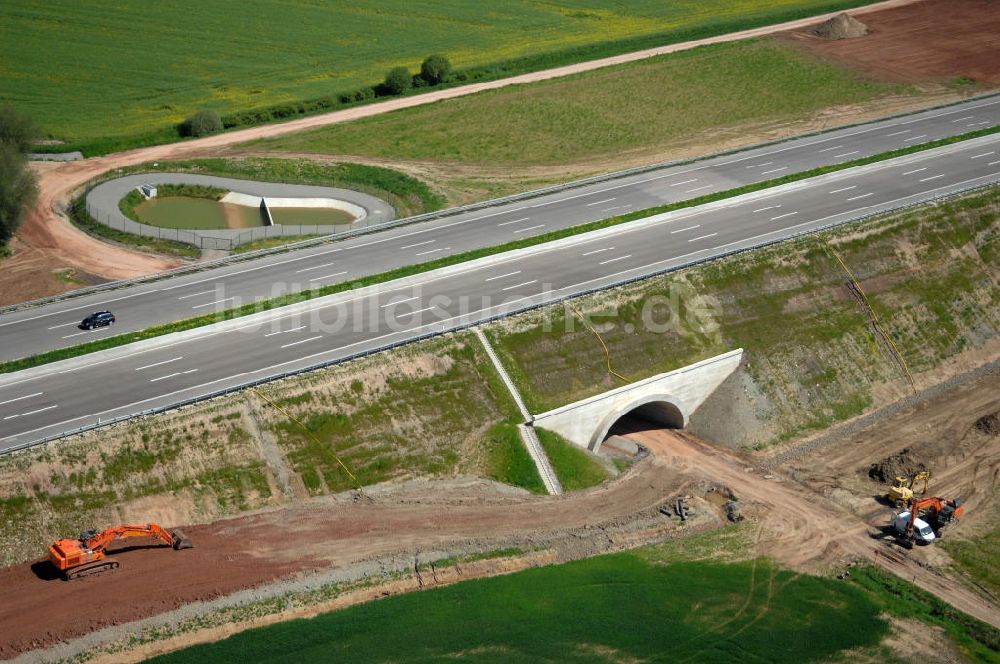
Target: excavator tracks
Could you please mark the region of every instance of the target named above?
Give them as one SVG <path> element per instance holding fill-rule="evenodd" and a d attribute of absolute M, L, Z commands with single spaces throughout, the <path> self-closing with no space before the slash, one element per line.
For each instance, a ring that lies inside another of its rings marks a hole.
<path fill-rule="evenodd" d="M 119 562 L 115 559 L 111 558 L 106 558 L 101 561 L 81 566 L 65 571 L 63 575 L 64 580 L 69 581 L 98 574 L 116 569 L 120 566 Z"/>

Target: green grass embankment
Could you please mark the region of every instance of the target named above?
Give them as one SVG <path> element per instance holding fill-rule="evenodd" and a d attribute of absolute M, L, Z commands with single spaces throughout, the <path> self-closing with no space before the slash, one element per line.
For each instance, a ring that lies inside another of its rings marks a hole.
<path fill-rule="evenodd" d="M 867 590 L 886 614 L 900 618 L 918 620 L 931 627 L 941 629 L 970 661 L 996 664 L 1000 663 L 1000 630 L 965 614 L 933 595 L 880 568 L 863 566 L 851 570 L 851 579 L 854 584 Z"/>
<path fill-rule="evenodd" d="M 303 236 L 287 236 L 271 238 L 267 238 L 246 243 L 237 247 L 232 250 L 231 254 L 238 254 L 247 253 L 260 250 L 272 249 L 307 240 L 313 239 L 320 236 L 308 235 Z"/>
<path fill-rule="evenodd" d="M 486 476 L 496 481 L 524 488 L 536 494 L 547 495 L 547 491 L 533 461 L 530 457 L 518 432 L 516 417 L 496 424 L 489 431 L 486 438 L 486 453 L 487 457 Z"/>
<path fill-rule="evenodd" d="M 987 526 L 974 533 L 968 533 L 960 538 L 952 536 L 943 538 L 940 543 L 948 552 L 954 561 L 959 572 L 975 585 L 991 594 L 996 598 L 1000 598 L 1000 555 L 1000 527 L 994 521 L 992 527 Z M 993 505 L 994 520 L 1000 515 L 1000 506 Z"/>
<path fill-rule="evenodd" d="M 29 7 L 0 4 L 0 61 L 20 63 L 0 73 L 0 99 L 12 98 L 52 136 L 66 141 L 58 150 L 82 149 L 87 156 L 178 139 L 176 124 L 201 108 L 211 108 L 243 124 L 294 117 L 344 107 L 338 96 L 378 83 L 392 66 L 404 65 L 415 71 L 421 60 L 432 53 L 445 53 L 459 69 L 451 84 L 488 80 L 665 44 L 711 36 L 864 4 L 865 0 L 777 0 L 749 3 L 638 0 L 625 10 L 612 3 L 568 0 L 550 5 L 518 0 L 488 9 L 475 3 L 462 5 L 435 0 L 416 7 L 401 0 L 385 1 L 376 12 L 333 4 L 258 3 L 252 12 L 233 0 L 225 0 L 186 10 L 184 19 L 198 30 L 170 30 L 179 21 L 175 5 L 122 2 L 112 12 L 84 3 L 59 0 Z M 52 41 L 41 27 L 53 21 L 60 22 L 60 38 Z M 117 64 L 142 57 L 143 69 L 123 71 Z M 254 49 L 230 36 L 254 34 Z M 157 34 L 157 48 L 149 49 L 149 34 Z M 114 109 L 115 125 L 109 128 L 108 109 Z M 212 62 L 212 74 L 206 78 L 204 62 Z M 330 25 L 337 25 L 336 38 L 331 38 Z M 360 35 L 383 35 L 374 40 Z"/>
<path fill-rule="evenodd" d="M 536 427 L 535 430 L 542 446 L 564 490 L 571 491 L 593 487 L 609 479 L 610 475 L 606 468 L 588 452 L 574 445 L 555 432 Z"/>
<path fill-rule="evenodd" d="M 404 350 L 398 361 L 422 351 L 420 360 L 430 363 L 430 369 L 410 368 L 410 375 L 385 369 L 364 371 L 340 390 L 293 390 L 275 401 L 287 414 L 269 410 L 262 415 L 264 428 L 272 430 L 293 471 L 299 476 L 310 495 L 321 495 L 406 477 L 447 477 L 459 470 L 478 472 L 468 458 L 468 451 L 454 441 L 484 441 L 487 457 L 481 473 L 506 483 L 534 490 L 533 477 L 523 472 L 517 450 L 510 449 L 499 425 L 516 410 L 507 393 L 497 391 L 499 377 L 483 352 L 464 335 L 457 342 L 438 339 L 417 346 L 411 354 Z M 342 461 L 356 478 L 346 475 Z M 527 456 L 518 440 L 522 455 Z M 436 353 L 432 361 L 428 353 Z"/>

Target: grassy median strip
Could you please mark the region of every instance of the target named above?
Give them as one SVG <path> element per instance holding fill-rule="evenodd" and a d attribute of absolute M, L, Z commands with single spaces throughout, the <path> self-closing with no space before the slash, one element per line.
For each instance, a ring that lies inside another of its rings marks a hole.
<path fill-rule="evenodd" d="M 658 214 L 697 206 L 825 174 L 889 159 L 1000 132 L 1000 125 L 960 135 L 836 165 L 822 167 L 725 191 L 634 212 L 507 243 L 466 252 L 423 263 L 405 266 L 381 273 L 316 289 L 302 291 L 229 309 L 145 329 L 11 361 L 0 363 L 0 373 L 8 373 L 116 347 L 177 332 L 184 331 L 312 299 L 407 277 L 497 254 L 539 245 L 568 237 L 621 224 Z"/>

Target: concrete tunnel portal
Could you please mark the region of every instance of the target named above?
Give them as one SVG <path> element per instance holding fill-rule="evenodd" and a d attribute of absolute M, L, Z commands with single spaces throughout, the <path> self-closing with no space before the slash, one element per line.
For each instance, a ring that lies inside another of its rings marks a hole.
<path fill-rule="evenodd" d="M 736 349 L 672 371 L 654 376 L 535 415 L 532 419 L 533 426 L 554 431 L 576 445 L 597 452 L 611 433 L 616 433 L 619 426 L 661 427 L 677 429 L 686 427 L 690 416 L 740 364 L 743 353 L 742 349 Z"/>

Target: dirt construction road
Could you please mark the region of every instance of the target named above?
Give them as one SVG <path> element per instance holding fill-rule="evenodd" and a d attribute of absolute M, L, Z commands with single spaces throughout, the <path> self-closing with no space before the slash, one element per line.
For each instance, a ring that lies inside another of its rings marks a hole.
<path fill-rule="evenodd" d="M 346 505 L 315 501 L 301 508 L 293 508 L 184 529 L 196 548 L 178 552 L 160 547 L 129 552 L 121 556 L 122 567 L 114 573 L 67 583 L 53 577 L 43 581 L 28 564 L 0 570 L 0 587 L 5 588 L 5 600 L 0 605 L 0 657 L 9 658 L 20 652 L 87 633 L 97 629 L 166 611 L 191 602 L 214 598 L 285 576 L 299 570 L 343 566 L 389 553 L 428 550 L 463 541 L 501 541 L 516 536 L 529 539 L 534 532 L 561 531 L 616 521 L 623 515 L 653 508 L 682 483 L 677 474 L 658 458 L 648 458 L 624 479 L 592 491 L 559 498 L 511 497 L 486 505 L 409 504 L 392 501 Z M 53 610 L 53 606 L 86 606 L 88 610 Z M 43 575 L 51 569 L 46 563 L 35 566 Z"/>
<path fill-rule="evenodd" d="M 737 40 L 802 28 L 825 19 L 828 15 L 816 17 L 586 62 L 494 81 L 452 88 L 329 113 L 278 124 L 270 124 L 179 143 L 138 149 L 78 162 L 69 162 L 45 168 L 39 179 L 39 200 L 18 235 L 17 253 L 5 262 L 5 272 L 22 274 L 31 269 L 39 269 L 40 256 L 47 256 L 54 264 L 70 266 L 104 279 L 123 279 L 161 271 L 179 265 L 178 261 L 142 253 L 96 240 L 72 226 L 62 213 L 73 194 L 88 181 L 111 170 L 158 160 L 182 159 L 214 155 L 221 149 L 252 140 L 283 135 L 508 86 L 545 80 L 692 48 L 706 44 Z M 0 274 L 0 305 L 46 294 L 53 286 L 34 291 Z M 852 11 L 858 15 L 911 4 L 919 0 L 889 0 Z M 52 264 L 47 263 L 37 273 L 39 280 L 51 279 Z"/>
<path fill-rule="evenodd" d="M 920 565 L 913 559 L 887 547 L 872 539 L 868 525 L 820 496 L 812 495 L 802 486 L 794 483 L 763 479 L 729 455 L 679 432 L 654 430 L 629 436 L 653 451 L 659 461 L 666 460 L 672 468 L 695 468 L 728 487 L 740 497 L 763 507 L 765 513 L 760 516 L 761 532 L 757 551 L 793 568 L 817 571 L 835 558 L 853 558 L 873 562 L 938 596 L 957 608 L 996 627 L 1000 627 L 1000 611 L 977 595 L 954 582 Z"/>

